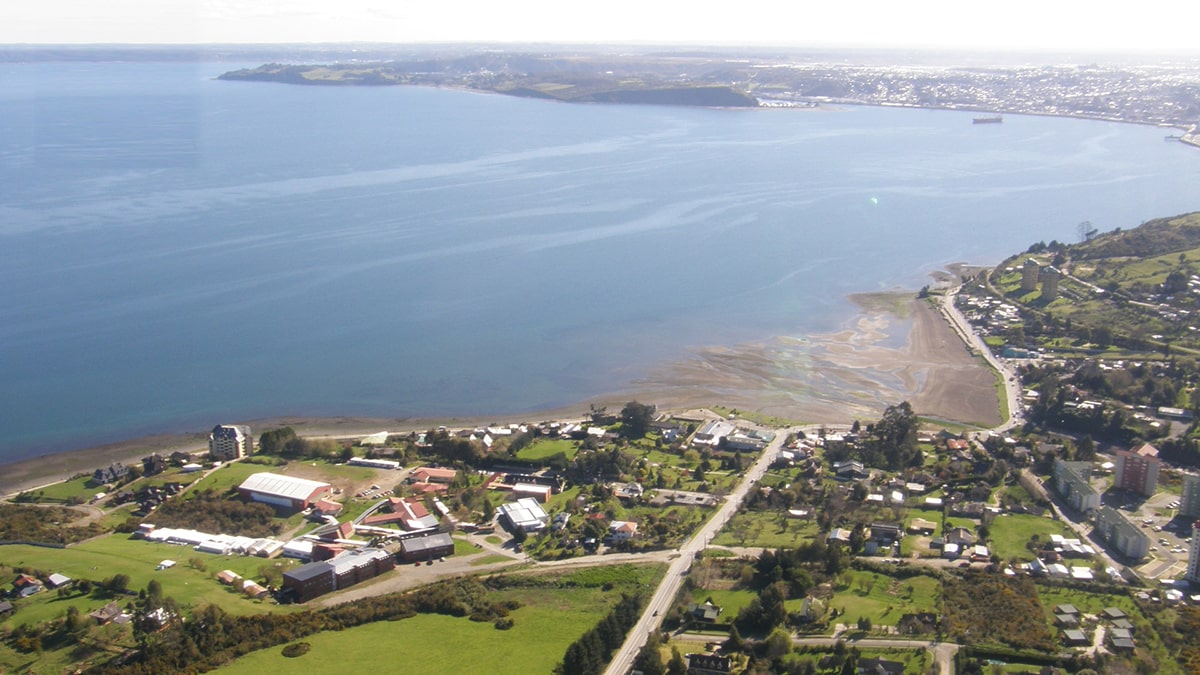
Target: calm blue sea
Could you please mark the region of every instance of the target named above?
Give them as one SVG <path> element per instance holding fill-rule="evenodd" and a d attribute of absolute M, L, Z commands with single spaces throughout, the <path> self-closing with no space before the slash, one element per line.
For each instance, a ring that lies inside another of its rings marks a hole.
<path fill-rule="evenodd" d="M 0 64 L 0 458 L 11 459 L 162 431 L 198 430 L 220 422 L 283 414 L 392 416 L 515 413 L 570 403 L 624 387 L 654 365 L 686 357 L 690 348 L 839 329 L 854 314 L 847 293 L 923 285 L 930 271 L 954 261 L 993 262 L 1038 240 L 1073 240 L 1083 219 L 1104 230 L 1200 208 L 1200 150 L 1164 141 L 1162 129 L 1080 120 L 1010 116 L 1000 125 L 972 125 L 970 113 L 861 107 L 756 111 L 566 104 L 422 88 L 327 88 L 215 81 L 235 64 Z"/>

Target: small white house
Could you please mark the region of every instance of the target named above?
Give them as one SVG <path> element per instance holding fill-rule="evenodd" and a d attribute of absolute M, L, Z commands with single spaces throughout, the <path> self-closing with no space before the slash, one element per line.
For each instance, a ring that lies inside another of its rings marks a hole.
<path fill-rule="evenodd" d="M 637 529 L 637 523 L 629 521 L 614 521 L 610 524 L 609 533 L 613 543 L 626 541 L 636 535 Z"/>

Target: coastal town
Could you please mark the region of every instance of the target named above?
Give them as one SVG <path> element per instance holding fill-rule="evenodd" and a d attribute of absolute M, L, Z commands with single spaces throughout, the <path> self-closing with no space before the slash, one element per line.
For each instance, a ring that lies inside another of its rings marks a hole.
<path fill-rule="evenodd" d="M 676 53 L 660 49 L 641 54 L 625 46 L 618 52 L 584 48 L 573 54 L 546 54 L 535 51 L 486 49 L 478 53 L 419 52 L 392 50 L 321 53 L 297 64 L 272 63 L 225 73 L 221 79 L 315 85 L 407 85 L 452 87 L 566 101 L 642 103 L 736 107 L 816 107 L 833 104 L 858 104 L 992 112 L 976 119 L 980 122 L 1003 122 L 1002 113 L 1090 118 L 1169 127 L 1166 140 L 1199 144 L 1195 125 L 1200 106 L 1196 91 L 1200 70 L 1188 59 L 1166 59 L 1136 63 L 1075 62 L 1069 55 L 1059 63 L 1032 64 L 1017 58 L 971 56 L 975 64 L 946 66 L 945 55 L 932 55 L 810 50 L 794 55 L 771 50 L 717 49 Z M 325 62 L 314 66 L 313 57 Z"/>
<path fill-rule="evenodd" d="M 1002 423 L 990 428 L 923 418 L 907 401 L 888 406 L 877 418 L 799 422 L 718 407 L 666 411 L 634 400 L 615 410 L 596 405 L 570 418 L 332 436 L 302 436 L 289 426 L 255 430 L 243 424 L 216 424 L 203 447 L 92 467 L 64 481 L 22 490 L 4 504 L 0 568 L 12 585 L 0 606 L 0 657 L 6 668 L 28 672 L 171 672 L 227 666 L 255 671 L 283 665 L 280 659 L 350 659 L 331 640 L 376 640 L 385 628 L 427 654 L 426 630 L 463 632 L 457 656 L 519 644 L 532 673 L 974 673 L 1005 663 L 1005 672 L 1192 672 L 1200 652 L 1191 623 L 1200 617 L 1200 469 L 1193 390 L 1198 373 L 1189 316 L 1200 300 L 1199 218 L 1193 213 L 1124 232 L 1090 233 L 1078 244 L 1051 243 L 921 291 L 965 349 L 995 370 Z M 1077 308 L 1105 317 L 1103 307 L 1124 311 L 1090 326 Z M 250 639 L 221 642 L 250 628 L 260 626 Z M 1119 318 L 1136 311 L 1135 331 Z"/>

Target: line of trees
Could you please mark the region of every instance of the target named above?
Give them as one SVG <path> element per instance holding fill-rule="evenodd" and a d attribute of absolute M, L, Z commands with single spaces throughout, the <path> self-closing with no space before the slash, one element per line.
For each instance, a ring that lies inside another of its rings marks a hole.
<path fill-rule="evenodd" d="M 556 675 L 599 675 L 607 665 L 611 655 L 624 642 L 626 634 L 636 623 L 640 616 L 642 601 L 641 596 L 625 594 L 604 619 L 568 647 L 563 660 L 554 671 Z"/>

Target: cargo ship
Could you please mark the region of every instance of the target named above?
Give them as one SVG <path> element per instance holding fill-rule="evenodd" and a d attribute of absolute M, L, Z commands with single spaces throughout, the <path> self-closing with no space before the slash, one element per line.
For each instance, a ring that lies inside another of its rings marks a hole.
<path fill-rule="evenodd" d="M 978 117 L 973 118 L 973 124 L 984 124 L 1003 123 L 1003 118 L 999 115 L 990 116 Z"/>

